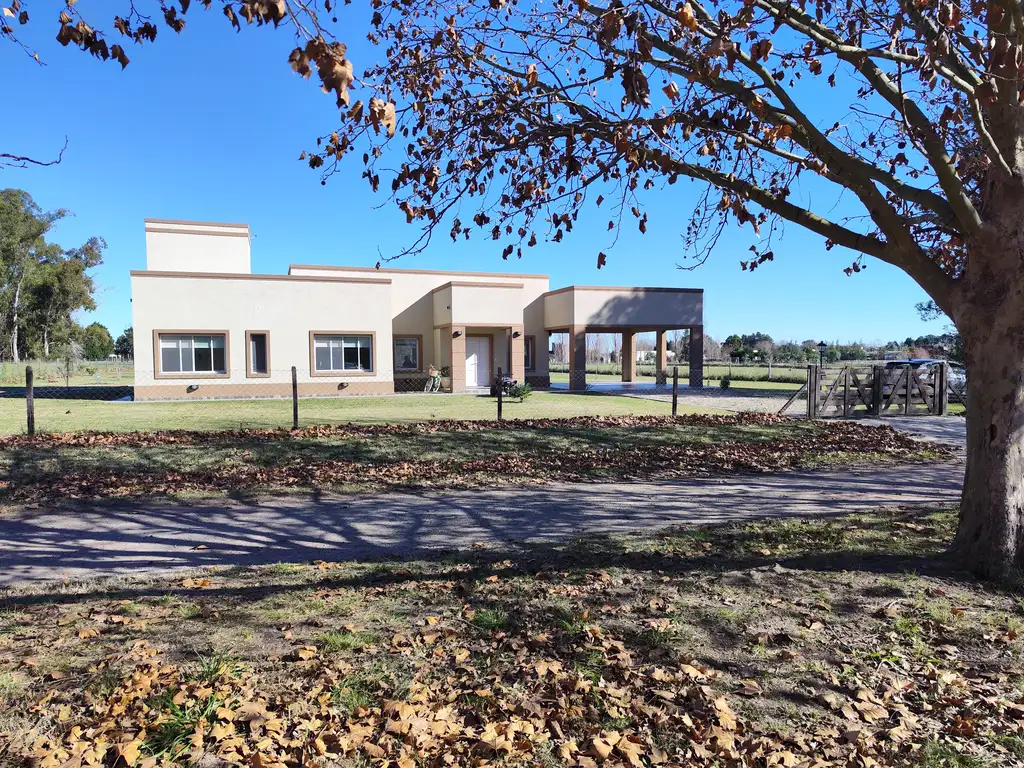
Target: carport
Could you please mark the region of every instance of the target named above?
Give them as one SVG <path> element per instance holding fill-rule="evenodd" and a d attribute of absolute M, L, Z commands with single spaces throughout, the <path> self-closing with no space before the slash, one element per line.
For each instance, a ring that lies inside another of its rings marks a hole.
<path fill-rule="evenodd" d="M 567 333 L 569 338 L 569 390 L 586 390 L 586 333 L 620 333 L 622 338 L 622 381 L 632 383 L 636 378 L 636 334 L 652 332 L 656 334 L 656 367 L 658 383 L 664 384 L 667 365 L 667 332 L 677 330 L 689 330 L 689 387 L 703 387 L 703 289 L 648 287 L 569 286 L 543 295 L 545 326 L 548 333 Z"/>

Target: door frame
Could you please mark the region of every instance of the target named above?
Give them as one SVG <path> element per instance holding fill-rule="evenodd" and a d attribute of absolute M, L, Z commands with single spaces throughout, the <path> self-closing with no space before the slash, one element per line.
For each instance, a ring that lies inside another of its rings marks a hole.
<path fill-rule="evenodd" d="M 471 338 L 484 338 L 488 340 L 489 378 L 492 379 L 496 373 L 494 366 L 494 345 L 493 334 L 467 334 L 466 335 L 467 342 Z M 489 387 L 491 384 L 491 380 L 482 386 L 477 383 L 470 384 L 467 378 L 466 385 L 476 387 L 485 386 Z"/>

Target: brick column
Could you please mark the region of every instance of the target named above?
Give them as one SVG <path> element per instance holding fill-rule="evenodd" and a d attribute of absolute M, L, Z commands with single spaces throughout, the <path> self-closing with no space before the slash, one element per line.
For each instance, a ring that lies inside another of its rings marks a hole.
<path fill-rule="evenodd" d="M 621 359 L 621 378 L 623 382 L 632 382 L 636 380 L 636 334 L 630 331 L 623 331 L 622 336 Z"/>
<path fill-rule="evenodd" d="M 689 329 L 690 334 L 689 347 L 689 388 L 703 388 L 703 371 L 704 367 L 703 350 L 703 326 L 694 326 Z"/>
<path fill-rule="evenodd" d="M 586 337 L 585 326 L 569 326 L 569 390 L 582 391 L 586 389 Z"/>
<path fill-rule="evenodd" d="M 663 330 L 656 332 L 656 369 L 655 373 L 656 377 L 656 384 L 663 387 L 666 383 L 667 355 L 667 332 Z"/>
<path fill-rule="evenodd" d="M 448 329 L 442 329 L 442 333 L 449 333 L 451 337 L 451 359 L 450 363 L 452 378 L 452 392 L 466 392 L 466 341 L 465 328 L 461 326 L 453 326 Z M 455 336 L 458 331 L 459 335 Z"/>
<path fill-rule="evenodd" d="M 510 336 L 510 352 L 511 366 L 509 375 L 521 384 L 526 383 L 525 372 L 525 339 L 523 326 L 512 326 Z M 537 351 L 535 348 L 534 352 L 536 357 Z M 514 335 L 518 333 L 518 338 Z"/>

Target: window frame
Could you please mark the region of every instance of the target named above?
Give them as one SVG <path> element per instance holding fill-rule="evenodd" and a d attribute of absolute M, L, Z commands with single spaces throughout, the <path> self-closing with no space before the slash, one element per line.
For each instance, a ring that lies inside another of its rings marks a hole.
<path fill-rule="evenodd" d="M 246 330 L 245 335 L 245 356 L 246 378 L 269 378 L 271 375 L 271 361 L 270 334 L 269 330 L 257 330 Z M 266 342 L 266 372 L 262 373 L 254 372 L 252 368 L 251 349 L 251 337 L 254 335 L 261 335 L 265 336 Z"/>
<path fill-rule="evenodd" d="M 394 372 L 396 374 L 409 374 L 422 373 L 424 369 L 423 364 L 423 336 L 418 334 L 401 334 L 393 336 L 393 345 L 392 343 Z M 417 343 L 417 366 L 414 368 L 399 368 L 397 364 L 397 343 L 400 339 L 404 340 L 415 339 Z"/>
<path fill-rule="evenodd" d="M 536 371 L 536 335 L 524 335 L 524 371 Z M 529 362 L 526 358 L 526 351 L 527 347 L 532 348 L 532 354 L 530 355 Z M 527 366 L 527 362 L 531 363 Z"/>
<path fill-rule="evenodd" d="M 153 357 L 153 379 L 225 379 L 231 377 L 230 336 L 230 331 L 226 329 L 161 329 L 153 329 L 152 335 Z M 178 372 L 163 372 L 162 367 L 162 358 L 159 338 L 164 335 L 173 336 L 224 336 L 225 370 L 222 372 L 204 372 L 200 371 Z"/>
<path fill-rule="evenodd" d="M 378 350 L 376 332 L 364 330 L 310 330 L 308 338 L 310 377 L 329 378 L 370 377 L 378 376 Z M 371 348 L 371 363 L 372 369 L 368 371 L 358 370 L 335 370 L 321 371 L 316 369 L 315 350 L 315 341 L 317 336 L 370 336 Z"/>

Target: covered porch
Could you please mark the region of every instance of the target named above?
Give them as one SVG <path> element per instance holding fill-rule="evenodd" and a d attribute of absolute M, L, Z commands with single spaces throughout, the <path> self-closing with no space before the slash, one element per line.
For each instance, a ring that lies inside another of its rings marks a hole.
<path fill-rule="evenodd" d="M 688 375 L 690 388 L 701 388 L 703 384 L 703 290 L 676 288 L 618 288 L 587 286 L 571 286 L 545 294 L 545 322 L 547 333 L 563 333 L 568 335 L 569 391 L 587 390 L 587 348 L 586 337 L 588 333 L 621 334 L 621 378 L 623 385 L 637 385 L 637 334 L 654 332 L 655 336 L 654 364 L 656 372 L 654 387 L 665 385 L 668 367 L 667 340 L 670 331 L 688 330 Z M 616 383 L 604 382 L 602 386 L 612 387 Z"/>

